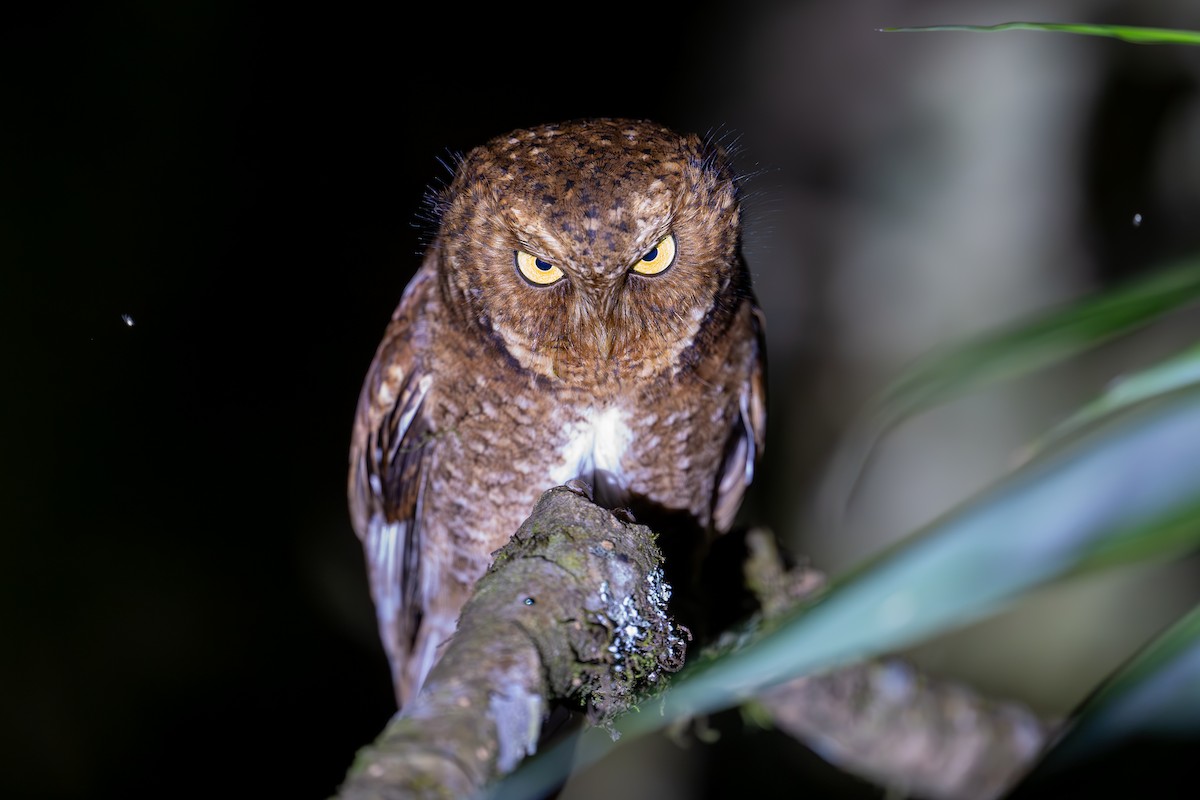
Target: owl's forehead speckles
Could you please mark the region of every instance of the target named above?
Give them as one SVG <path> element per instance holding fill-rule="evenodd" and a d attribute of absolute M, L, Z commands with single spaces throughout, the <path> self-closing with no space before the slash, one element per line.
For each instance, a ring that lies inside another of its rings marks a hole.
<path fill-rule="evenodd" d="M 673 213 L 688 190 L 686 176 L 688 165 L 704 161 L 698 138 L 680 135 L 652 122 L 601 119 L 541 126 L 508 134 L 472 151 L 464 163 L 464 179 L 481 191 L 475 196 L 492 198 L 515 227 L 532 235 L 549 233 L 588 252 L 606 253 L 644 245 L 670 224 Z"/>

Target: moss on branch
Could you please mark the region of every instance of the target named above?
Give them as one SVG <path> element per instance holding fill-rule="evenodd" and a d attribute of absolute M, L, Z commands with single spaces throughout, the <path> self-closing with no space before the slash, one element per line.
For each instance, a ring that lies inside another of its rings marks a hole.
<path fill-rule="evenodd" d="M 388 725 L 377 741 L 360 752 L 338 795 L 345 800 L 409 797 L 465 797 L 514 769 L 537 745 L 544 717 L 556 702 L 587 709 L 592 722 L 603 725 L 684 661 L 684 635 L 666 613 L 670 590 L 662 580 L 661 555 L 648 528 L 627 522 L 593 504 L 580 490 L 562 487 L 545 492 L 529 518 L 496 557 L 461 614 L 457 630 L 419 693 Z"/>

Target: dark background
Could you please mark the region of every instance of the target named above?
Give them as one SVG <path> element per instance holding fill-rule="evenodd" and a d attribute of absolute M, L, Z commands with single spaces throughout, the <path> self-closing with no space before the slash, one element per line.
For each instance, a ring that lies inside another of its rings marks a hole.
<path fill-rule="evenodd" d="M 263 790 L 270 797 L 321 797 L 333 792 L 358 748 L 375 737 L 393 710 L 386 664 L 377 643 L 359 547 L 344 507 L 346 456 L 357 389 L 388 318 L 418 260 L 421 231 L 415 222 L 426 186 L 447 174 L 438 160 L 520 125 L 582 115 L 648 115 L 686 125 L 704 121 L 703 95 L 678 90 L 718 21 L 693 6 L 630 36 L 625 19 L 552 27 L 515 18 L 533 8 L 436 12 L 424 22 L 398 5 L 147 2 L 37 6 L 0 32 L 3 216 L 1 231 L 6 337 L 4 637 L 5 734 L 0 794 L 48 797 L 210 796 Z"/>
<path fill-rule="evenodd" d="M 748 170 L 767 170 L 757 248 L 781 258 L 772 236 L 825 227 L 821 210 L 858 191 L 862 130 L 887 126 L 863 116 L 865 84 L 904 81 L 902 68 L 937 43 L 883 38 L 872 29 L 890 23 L 995 22 L 1007 17 L 963 19 L 937 3 L 865 3 L 854 13 L 791 22 L 787 53 L 814 53 L 807 71 L 771 76 L 794 89 L 810 124 L 791 130 L 758 103 L 763 36 L 774 14 L 815 4 L 713 2 L 569 12 L 565 8 L 431 9 L 426 20 L 391 6 L 203 2 L 74 4 L 48 2 L 0 26 L 0 297 L 3 309 L 3 430 L 2 685 L 0 795 L 47 798 L 241 795 L 325 797 L 335 789 L 358 748 L 376 736 L 392 712 L 391 690 L 344 497 L 346 451 L 358 387 L 389 314 L 418 261 L 423 232 L 418 217 L 426 187 L 449 174 L 438 160 L 518 126 L 585 115 L 647 116 L 684 130 L 742 129 Z M 1195 194 L 1163 196 L 1147 179 L 1163 115 L 1197 93 L 1192 66 L 1110 48 L 1089 50 L 1103 71 L 1079 139 L 1080 247 L 1086 263 L 1054 297 L 1076 294 L 1198 245 Z M 791 409 L 797 385 L 821 375 L 824 389 L 797 413 L 773 415 L 774 461 L 751 499 L 751 512 L 780 528 L 795 512 L 764 497 L 805 495 L 864 377 L 839 394 L 833 352 L 837 322 L 819 308 L 827 250 L 815 232 L 790 284 L 806 298 L 793 304 L 772 287 L 763 301 L 777 318 L 772 371 L 773 407 Z M 830 780 L 799 748 L 756 733 L 727 742 L 728 761 L 702 758 L 690 766 L 693 792 L 770 787 L 798 780 Z M 1091 20 L 1187 25 L 1186 18 L 1131 19 L 1126 4 L 1079 4 Z M 1131 241 L 1129 210 L 1155 209 L 1158 228 Z M 759 286 L 775 287 L 783 270 L 757 267 Z"/>

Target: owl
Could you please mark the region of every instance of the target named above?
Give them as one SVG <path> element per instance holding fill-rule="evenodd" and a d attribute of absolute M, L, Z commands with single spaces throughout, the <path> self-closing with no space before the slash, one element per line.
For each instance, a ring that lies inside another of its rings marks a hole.
<path fill-rule="evenodd" d="M 363 384 L 353 425 L 348 490 L 353 525 L 364 548 L 379 629 L 401 707 L 418 690 L 450 635 L 474 584 L 546 490 L 577 478 L 592 487 L 595 501 L 696 540 L 697 546 L 730 528 L 764 446 L 765 382 L 763 323 L 742 255 L 740 191 L 727 154 L 718 143 L 646 121 L 601 118 L 542 125 L 496 137 L 458 160 L 452 181 L 429 199 L 437 230 L 384 333 Z"/>

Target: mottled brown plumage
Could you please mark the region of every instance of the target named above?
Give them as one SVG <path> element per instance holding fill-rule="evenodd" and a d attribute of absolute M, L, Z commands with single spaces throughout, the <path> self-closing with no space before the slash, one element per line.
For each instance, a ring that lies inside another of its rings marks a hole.
<path fill-rule="evenodd" d="M 645 121 L 594 119 L 514 131 L 468 153 L 434 207 L 440 227 L 384 334 L 362 389 L 351 444 L 349 495 L 354 526 L 364 545 L 381 632 L 401 704 L 417 690 L 449 635 L 474 582 L 547 489 L 579 476 L 595 487 L 598 501 L 631 508 L 638 518 L 686 520 L 699 538 L 729 529 L 763 446 L 765 407 L 761 320 L 741 255 L 739 193 L 725 153 L 716 144 Z"/>

